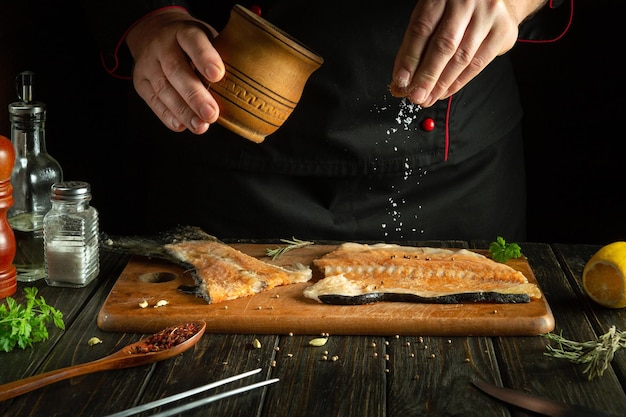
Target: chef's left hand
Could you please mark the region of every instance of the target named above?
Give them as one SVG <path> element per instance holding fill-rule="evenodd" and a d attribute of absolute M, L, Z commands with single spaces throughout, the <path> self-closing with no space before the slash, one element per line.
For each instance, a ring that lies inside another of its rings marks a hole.
<path fill-rule="evenodd" d="M 510 50 L 516 42 L 520 23 L 547 2 L 544 0 L 420 0 L 415 7 L 394 63 L 392 81 L 390 85 L 391 92 L 394 96 L 408 97 L 410 101 L 423 107 L 430 107 L 438 100 L 447 98 L 458 91 L 488 65 L 495 57 L 503 54 Z"/>

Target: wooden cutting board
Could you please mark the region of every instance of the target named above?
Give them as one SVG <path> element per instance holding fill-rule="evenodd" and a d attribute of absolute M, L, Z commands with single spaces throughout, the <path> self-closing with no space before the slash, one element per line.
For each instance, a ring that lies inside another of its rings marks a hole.
<path fill-rule="evenodd" d="M 98 315 L 98 325 L 103 331 L 153 333 L 172 325 L 193 320 L 206 320 L 207 332 L 251 334 L 296 334 L 371 335 L 462 336 L 479 335 L 518 336 L 543 334 L 554 330 L 554 318 L 545 297 L 522 304 L 457 304 L 379 303 L 355 306 L 338 306 L 322 304 L 302 296 L 303 289 L 320 278 L 322 274 L 313 267 L 313 278 L 311 282 L 280 287 L 252 296 L 215 304 L 207 304 L 203 299 L 176 290 L 181 285 L 194 285 L 189 273 L 170 263 L 142 257 L 133 257 L 121 274 L 111 291 Z M 264 244 L 233 244 L 232 246 L 252 256 L 281 265 L 290 265 L 298 262 L 312 266 L 312 261 L 337 248 L 331 245 L 314 245 L 289 251 L 274 262 L 265 255 L 265 249 L 275 246 Z M 509 261 L 509 265 L 523 273 L 531 282 L 538 283 L 526 259 L 522 258 Z M 169 303 L 160 307 L 154 307 L 162 299 Z M 149 306 L 144 308 L 139 305 L 145 300 Z"/>

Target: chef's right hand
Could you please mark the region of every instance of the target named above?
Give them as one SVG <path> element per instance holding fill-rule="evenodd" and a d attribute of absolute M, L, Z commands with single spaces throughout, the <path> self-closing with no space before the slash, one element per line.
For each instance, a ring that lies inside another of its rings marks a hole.
<path fill-rule="evenodd" d="M 224 62 L 209 40 L 218 34 L 212 27 L 192 17 L 184 9 L 165 9 L 145 17 L 127 33 L 126 42 L 134 59 L 133 81 L 136 91 L 158 117 L 169 129 L 179 132 L 187 129 L 196 134 L 202 134 L 218 119 L 219 107 L 207 88 L 206 83 L 218 82 L 225 74 Z M 206 79 L 202 81 L 198 74 Z"/>

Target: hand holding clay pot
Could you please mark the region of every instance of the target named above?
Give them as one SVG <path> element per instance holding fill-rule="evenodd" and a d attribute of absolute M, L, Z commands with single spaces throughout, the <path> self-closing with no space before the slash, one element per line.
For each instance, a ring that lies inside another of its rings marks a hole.
<path fill-rule="evenodd" d="M 220 108 L 219 123 L 230 130 L 252 141 L 259 143 L 281 126 L 293 111 L 300 99 L 306 82 L 311 74 L 322 65 L 323 59 L 292 37 L 249 10 L 239 5 L 235 5 L 225 28 L 213 41 L 214 46 L 221 56 L 226 68 L 226 74 L 220 82 L 211 84 L 209 88 Z"/>

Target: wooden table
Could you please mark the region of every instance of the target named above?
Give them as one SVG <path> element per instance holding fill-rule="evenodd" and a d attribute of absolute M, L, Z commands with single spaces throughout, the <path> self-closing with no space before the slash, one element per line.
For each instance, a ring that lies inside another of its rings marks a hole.
<path fill-rule="evenodd" d="M 76 377 L 0 403 L 0 416 L 104 416 L 261 366 L 262 374 L 216 389 L 213 393 L 275 377 L 281 379 L 278 383 L 204 406 L 184 414 L 188 416 L 431 416 L 531 416 L 517 408 L 506 405 L 479 392 L 469 381 L 478 378 L 572 404 L 579 404 L 618 416 L 626 414 L 626 354 L 620 350 L 602 377 L 589 381 L 583 372 L 584 366 L 545 356 L 547 340 L 540 336 L 479 337 L 353 336 L 331 335 L 325 346 L 312 348 L 308 343 L 315 335 L 296 335 L 206 334 L 194 348 L 172 359 L 150 365 Z M 36 286 L 48 303 L 64 312 L 67 329 L 50 328 L 50 339 L 31 348 L 0 354 L 0 384 L 36 374 L 97 359 L 141 338 L 141 334 L 103 332 L 97 327 L 96 318 L 108 294 L 128 261 L 128 256 L 102 251 L 100 278 L 85 289 L 66 289 L 47 287 L 45 283 L 20 284 L 15 299 L 22 301 L 24 286 Z M 580 275 L 586 262 L 599 247 L 590 245 L 523 243 L 522 248 L 552 309 L 556 324 L 555 333 L 580 341 L 595 339 L 612 325 L 626 329 L 626 310 L 605 309 L 594 304 L 583 294 Z M 461 246 L 484 249 L 487 242 L 460 242 Z M 86 340 L 98 336 L 104 343 L 89 347 Z M 255 337 L 262 344 L 260 349 L 252 347 Z M 433 242 L 431 246 L 451 244 L 447 242 Z"/>

